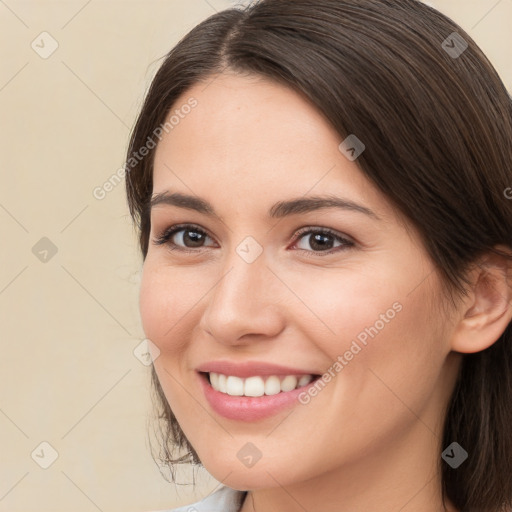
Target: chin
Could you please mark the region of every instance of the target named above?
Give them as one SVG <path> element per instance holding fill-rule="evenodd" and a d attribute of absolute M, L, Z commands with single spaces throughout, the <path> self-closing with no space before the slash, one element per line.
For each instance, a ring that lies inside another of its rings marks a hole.
<path fill-rule="evenodd" d="M 307 479 L 307 475 L 296 475 L 291 472 L 289 467 L 278 468 L 274 462 L 269 460 L 264 462 L 261 460 L 257 462 L 251 467 L 247 467 L 237 459 L 221 464 L 217 456 L 210 465 L 207 461 L 202 461 L 203 465 L 210 475 L 223 484 L 237 490 L 254 490 L 264 488 L 273 488 L 282 485 L 289 485 L 295 482 L 302 481 Z"/>

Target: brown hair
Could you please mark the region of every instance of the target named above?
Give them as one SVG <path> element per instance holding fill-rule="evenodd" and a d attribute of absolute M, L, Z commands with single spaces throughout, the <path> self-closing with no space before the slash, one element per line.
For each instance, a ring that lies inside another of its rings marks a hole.
<path fill-rule="evenodd" d="M 340 141 L 353 133 L 367 146 L 356 162 L 361 170 L 417 229 L 451 299 L 466 293 L 467 271 L 476 258 L 500 244 L 510 248 L 512 237 L 512 203 L 503 193 L 512 183 L 512 100 L 496 71 L 471 37 L 451 19 L 416 0 L 263 0 L 243 9 L 229 9 L 216 13 L 196 26 L 167 54 L 150 87 L 132 133 L 127 160 L 142 148 L 156 128 L 163 125 L 178 97 L 196 83 L 224 71 L 263 75 L 307 96 L 340 134 Z M 445 448 L 455 440 L 470 454 L 467 460 L 455 470 L 439 459 L 444 494 L 462 511 L 493 511 L 512 504 L 512 329 L 510 323 L 497 341 L 484 351 L 464 355 L 457 383 L 446 414 L 442 444 Z M 142 256 L 146 258 L 150 228 L 149 201 L 152 195 L 153 149 L 126 174 L 126 188 L 130 212 L 139 231 Z M 153 367 L 152 377 L 163 427 L 160 460 L 171 467 L 178 462 L 200 463 L 199 457 L 187 440 L 167 402 Z M 176 459 L 172 455 L 173 449 L 186 450 L 186 454 Z"/>

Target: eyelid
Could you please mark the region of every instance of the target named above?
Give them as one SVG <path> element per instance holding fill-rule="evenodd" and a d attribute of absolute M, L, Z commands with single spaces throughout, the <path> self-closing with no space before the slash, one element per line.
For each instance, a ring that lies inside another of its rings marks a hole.
<path fill-rule="evenodd" d="M 328 227 L 316 225 L 310 225 L 300 229 L 295 232 L 295 239 L 299 238 L 303 235 L 313 232 L 318 232 L 327 233 L 339 239 L 341 239 L 354 244 L 356 243 L 354 239 L 350 236 Z"/>

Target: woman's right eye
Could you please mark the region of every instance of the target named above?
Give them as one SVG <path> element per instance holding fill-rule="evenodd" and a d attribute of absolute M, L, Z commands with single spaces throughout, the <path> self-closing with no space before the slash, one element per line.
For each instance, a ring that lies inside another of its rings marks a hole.
<path fill-rule="evenodd" d="M 198 252 L 192 248 L 200 249 L 204 247 L 202 244 L 207 238 L 211 239 L 207 233 L 198 227 L 190 224 L 183 225 L 178 225 L 168 228 L 153 241 L 157 245 L 162 245 L 167 244 L 171 250 L 177 250 L 185 252 Z"/>

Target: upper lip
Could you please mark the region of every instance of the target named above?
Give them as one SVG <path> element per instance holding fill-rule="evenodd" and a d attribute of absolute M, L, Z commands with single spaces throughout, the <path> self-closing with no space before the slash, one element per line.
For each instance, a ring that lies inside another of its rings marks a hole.
<path fill-rule="evenodd" d="M 218 360 L 204 363 L 195 368 L 197 372 L 212 372 L 244 378 L 254 376 L 269 376 L 273 375 L 277 376 L 288 375 L 318 375 L 318 373 L 310 371 L 306 369 L 295 368 L 259 361 L 234 362 L 226 360 Z"/>

